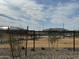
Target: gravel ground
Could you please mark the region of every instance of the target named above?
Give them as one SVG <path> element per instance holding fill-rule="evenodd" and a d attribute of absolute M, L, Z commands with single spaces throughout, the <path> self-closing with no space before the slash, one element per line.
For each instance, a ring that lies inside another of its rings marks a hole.
<path fill-rule="evenodd" d="M 43 49 L 43 50 L 40 48 L 36 48 L 35 51 L 32 51 L 31 48 L 28 48 L 28 51 L 27 56 L 24 56 L 25 52 L 25 50 L 21 50 L 21 52 L 20 50 L 21 56 L 14 59 L 79 59 L 79 49 L 76 49 L 76 50 L 74 53 L 71 48 L 70 50 L 69 48 L 67 49 L 63 48 L 65 49 L 57 49 L 49 48 L 51 49 L 47 48 Z M 12 59 L 10 52 L 10 49 L 4 49 L 0 48 L 0 59 Z M 18 54 L 18 52 L 14 53 L 17 54 Z M 17 49 L 17 51 L 18 51 L 18 50 Z"/>

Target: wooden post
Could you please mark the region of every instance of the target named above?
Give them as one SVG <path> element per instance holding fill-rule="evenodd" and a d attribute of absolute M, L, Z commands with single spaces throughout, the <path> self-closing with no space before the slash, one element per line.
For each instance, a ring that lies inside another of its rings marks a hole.
<path fill-rule="evenodd" d="M 75 51 L 75 31 L 73 31 L 73 51 Z"/>
<path fill-rule="evenodd" d="M 65 37 L 65 29 L 63 32 L 63 40 Z"/>
<path fill-rule="evenodd" d="M 47 32 L 48 34 L 48 45 L 50 49 L 51 47 L 50 35 L 51 36 L 50 34 L 53 33 L 49 31 Z"/>
<path fill-rule="evenodd" d="M 17 45 L 18 53 L 18 57 L 21 57 L 21 50 L 19 44 L 19 39 L 17 39 Z M 17 34 L 17 36 L 18 36 L 18 35 Z"/>
<path fill-rule="evenodd" d="M 26 47 L 25 52 L 25 56 L 27 56 L 27 50 L 28 38 L 28 33 L 29 27 L 27 25 L 27 29 L 26 38 Z"/>
<path fill-rule="evenodd" d="M 33 51 L 35 51 L 35 31 L 33 31 Z"/>
<path fill-rule="evenodd" d="M 10 43 L 9 41 L 11 51 L 11 55 L 13 59 L 16 59 L 14 58 L 13 49 L 12 40 L 10 30 L 8 26 L 8 31 L 9 37 Z"/>

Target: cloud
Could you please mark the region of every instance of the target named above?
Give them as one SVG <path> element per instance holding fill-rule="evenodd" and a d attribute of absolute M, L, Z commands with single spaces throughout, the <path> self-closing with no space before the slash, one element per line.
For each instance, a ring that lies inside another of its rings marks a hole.
<path fill-rule="evenodd" d="M 75 16 L 75 15 L 74 15 L 77 9 L 79 9 L 78 3 L 72 3 L 74 2 L 70 3 L 66 3 L 66 4 L 59 3 L 55 8 L 51 7 L 52 9 L 52 10 L 51 14 L 52 12 L 50 22 L 52 22 L 54 24 L 63 24 L 64 22 L 65 25 L 69 25 L 69 28 L 71 24 L 72 26 L 77 24 L 79 23 L 75 23 L 78 21 Z M 74 16 L 72 16 L 73 14 Z M 71 18 L 70 19 L 70 17 L 71 17 Z M 73 29 L 74 29 L 74 28 L 73 27 Z"/>
<path fill-rule="evenodd" d="M 70 28 L 76 25 L 78 25 L 79 19 L 78 21 L 79 17 L 79 16 L 77 16 L 75 15 L 77 11 L 79 8 L 79 3 L 75 1 L 74 3 L 74 0 L 70 2 L 66 1 L 66 4 L 63 0 L 63 2 L 59 1 L 54 3 L 53 5 L 51 2 L 52 1 L 50 0 L 50 2 L 47 3 L 46 1 L 42 1 L 45 3 L 43 4 L 44 3 L 40 4 L 39 4 L 34 0 L 18 0 L 20 1 L 16 0 L 1 0 L 0 3 L 0 25 L 4 25 L 10 26 L 8 25 L 21 27 L 23 28 L 27 28 L 27 26 L 30 26 L 31 29 L 35 29 L 39 30 L 41 28 L 37 28 L 43 26 L 42 24 L 45 23 L 43 24 L 50 25 L 57 24 L 59 25 L 63 23 L 66 24 L 64 25 L 68 27 L 66 28 Z M 74 27 L 77 28 L 78 28 L 78 26 Z M 48 3 L 49 3 L 51 4 L 49 5 Z M 4 23 L 5 21 L 5 24 Z"/>
<path fill-rule="evenodd" d="M 60 3 L 55 7 L 55 8 L 52 15 L 52 21 L 56 21 L 55 20 L 57 21 L 57 19 L 60 24 L 62 20 L 62 22 L 68 19 L 69 21 L 68 16 L 69 16 L 73 14 L 77 8 L 79 8 L 78 4 L 74 3 L 68 3 L 64 5 Z"/>
<path fill-rule="evenodd" d="M 5 20 L 6 21 L 8 19 L 8 21 L 7 21 L 9 23 L 9 25 L 13 23 L 10 22 L 12 20 L 12 22 L 14 22 L 15 24 L 12 25 L 16 25 L 18 23 L 20 25 L 21 23 L 22 27 L 24 27 L 25 28 L 25 24 L 26 26 L 28 25 L 31 26 L 33 28 L 31 25 L 38 24 L 39 21 L 44 21 L 44 13 L 42 11 L 41 5 L 36 4 L 34 1 L 31 0 L 20 0 L 18 1 L 18 0 L 4 0 L 4 1 L 1 0 L 2 2 L 0 2 L 1 4 L 0 4 L 0 13 L 1 15 L 0 15 L 0 19 L 2 18 L 5 18 L 3 20 Z M 7 23 L 6 23 L 8 25 Z M 0 20 L 1 21 L 1 20 Z M 2 23 L 3 23 L 3 22 Z M 0 24 L 1 25 L 1 24 Z"/>

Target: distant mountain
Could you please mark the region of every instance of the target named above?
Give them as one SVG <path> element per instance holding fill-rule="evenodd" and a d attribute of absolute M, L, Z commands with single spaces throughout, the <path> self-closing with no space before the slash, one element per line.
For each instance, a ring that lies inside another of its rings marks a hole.
<path fill-rule="evenodd" d="M 61 28 L 51 28 L 47 29 L 42 30 L 44 31 L 69 31 L 67 29 Z"/>

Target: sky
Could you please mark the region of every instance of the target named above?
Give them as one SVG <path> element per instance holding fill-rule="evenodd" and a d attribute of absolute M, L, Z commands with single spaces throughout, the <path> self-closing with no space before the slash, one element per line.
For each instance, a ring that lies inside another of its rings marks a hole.
<path fill-rule="evenodd" d="M 36 30 L 40 30 L 50 28 L 63 28 L 63 24 L 64 24 L 64 28 L 72 30 L 79 30 L 79 0 L 0 0 L 0 26 L 11 26 L 18 27 L 26 29 L 28 25 L 29 27 L 29 29 Z"/>

